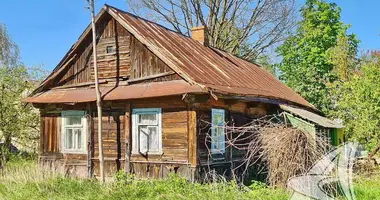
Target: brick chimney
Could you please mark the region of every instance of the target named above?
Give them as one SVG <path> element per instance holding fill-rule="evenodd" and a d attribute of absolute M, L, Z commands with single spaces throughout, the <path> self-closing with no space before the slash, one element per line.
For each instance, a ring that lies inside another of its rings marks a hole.
<path fill-rule="evenodd" d="M 207 35 L 206 27 L 204 26 L 200 26 L 198 27 L 194 27 L 191 29 L 192 35 L 191 34 L 192 39 L 199 41 L 201 44 L 207 46 L 208 44 L 207 37 L 206 33 Z"/>

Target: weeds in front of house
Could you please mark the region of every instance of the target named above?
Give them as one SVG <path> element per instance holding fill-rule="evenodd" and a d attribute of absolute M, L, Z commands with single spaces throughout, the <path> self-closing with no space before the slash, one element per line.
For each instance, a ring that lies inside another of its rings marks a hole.
<path fill-rule="evenodd" d="M 224 181 L 206 184 L 192 183 L 183 178 L 170 174 L 168 179 L 162 180 L 138 180 L 132 175 L 118 172 L 113 179 L 116 181 L 102 184 L 95 180 L 78 179 L 63 177 L 59 175 L 39 170 L 37 166 L 37 161 L 33 160 L 11 160 L 0 177 L 0 199 L 26 199 L 30 200 L 39 199 L 120 199 L 200 199 L 263 199 L 287 199 L 288 195 L 286 192 L 269 188 L 264 184 L 260 185 L 254 184 L 254 186 L 250 187 L 240 185 L 235 182 Z"/>
<path fill-rule="evenodd" d="M 14 200 L 25 199 L 31 200 L 76 199 L 171 199 L 200 199 L 204 200 L 209 199 L 273 199 L 289 199 L 289 193 L 281 189 L 274 189 L 261 182 L 255 181 L 248 186 L 244 186 L 232 181 L 221 181 L 207 184 L 191 183 L 185 179 L 172 174 L 166 180 L 138 180 L 135 176 L 119 172 L 115 174 L 114 181 L 103 184 L 95 180 L 69 178 L 48 172 L 39 170 L 37 166 L 37 161 L 32 159 L 14 159 L 9 162 L 6 168 L 0 176 L 0 199 Z M 377 199 L 380 195 L 380 174 L 369 178 L 357 177 L 354 184 L 357 199 Z"/>

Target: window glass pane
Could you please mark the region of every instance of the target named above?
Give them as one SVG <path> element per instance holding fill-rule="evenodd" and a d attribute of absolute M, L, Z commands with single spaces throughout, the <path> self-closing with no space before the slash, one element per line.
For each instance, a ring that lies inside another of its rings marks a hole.
<path fill-rule="evenodd" d="M 114 51 L 114 50 L 113 46 L 107 46 L 106 48 L 106 52 L 109 53 L 113 53 Z"/>
<path fill-rule="evenodd" d="M 219 126 L 223 126 L 224 124 L 224 116 L 221 114 L 214 114 L 213 117 L 213 125 Z"/>
<path fill-rule="evenodd" d="M 158 127 L 156 126 L 150 126 L 149 128 L 148 126 L 149 140 L 149 151 L 156 151 L 156 153 L 159 149 L 158 140 L 159 139 L 158 136 Z"/>
<path fill-rule="evenodd" d="M 75 134 L 77 139 L 76 140 L 76 149 L 80 150 L 82 147 L 82 133 L 81 129 L 75 129 Z"/>
<path fill-rule="evenodd" d="M 225 121 L 224 110 L 220 109 L 212 109 L 212 136 L 211 145 L 212 151 L 216 152 L 220 152 L 222 153 L 224 152 L 225 144 L 225 133 L 224 126 Z"/>
<path fill-rule="evenodd" d="M 66 140 L 66 149 L 72 149 L 73 147 L 73 134 L 72 129 L 66 129 L 65 142 Z"/>
<path fill-rule="evenodd" d="M 153 125 L 157 124 L 157 114 L 155 113 L 151 113 L 149 114 L 138 114 L 138 123 L 141 124 L 149 125 Z"/>
<path fill-rule="evenodd" d="M 67 116 L 65 122 L 66 120 L 66 125 L 81 125 L 81 116 Z"/>
<path fill-rule="evenodd" d="M 139 151 L 142 153 L 146 153 L 148 150 L 148 141 L 149 135 L 147 126 L 140 126 L 138 127 L 139 129 L 138 133 L 139 135 Z"/>
<path fill-rule="evenodd" d="M 224 150 L 225 146 L 225 133 L 224 128 L 220 127 L 218 128 L 217 129 L 217 134 L 218 140 L 217 145 L 218 145 L 217 149 L 222 150 Z"/>

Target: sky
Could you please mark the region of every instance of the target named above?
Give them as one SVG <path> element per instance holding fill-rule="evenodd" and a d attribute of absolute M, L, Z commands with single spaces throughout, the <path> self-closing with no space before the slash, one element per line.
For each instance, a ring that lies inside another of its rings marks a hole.
<path fill-rule="evenodd" d="M 84 7 L 88 6 L 85 0 L 1 0 L 0 5 L 0 22 L 7 26 L 8 33 L 14 42 L 19 46 L 21 57 L 21 61 L 28 66 L 41 66 L 48 70 L 52 70 L 75 42 L 90 22 L 90 11 Z M 371 50 L 375 49 L 380 50 L 380 23 L 379 16 L 380 0 L 327 0 L 336 3 L 342 8 L 342 21 L 353 26 L 349 29 L 349 33 L 355 33 L 361 41 L 360 46 L 361 51 Z M 123 0 L 96 0 L 96 12 L 98 12 L 105 3 L 124 10 L 128 10 L 127 3 Z M 300 8 L 306 0 L 297 0 L 297 4 Z"/>

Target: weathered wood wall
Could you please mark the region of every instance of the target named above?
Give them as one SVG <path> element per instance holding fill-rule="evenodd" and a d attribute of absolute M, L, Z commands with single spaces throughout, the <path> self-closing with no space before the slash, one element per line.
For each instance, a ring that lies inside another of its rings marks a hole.
<path fill-rule="evenodd" d="M 97 43 L 98 69 L 98 75 L 100 80 L 106 80 L 110 82 L 137 79 L 148 78 L 153 75 L 162 74 L 164 77 L 155 78 L 149 81 L 155 81 L 176 80 L 181 78 L 176 74 L 161 60 L 149 50 L 114 19 L 110 15 L 106 14 L 97 23 L 97 33 L 99 36 Z M 92 35 L 88 34 L 72 55 L 71 57 L 67 58 L 68 62 L 62 65 L 67 65 L 65 70 L 54 81 L 53 87 L 83 83 L 94 82 L 94 77 L 92 51 Z M 107 49 L 112 49 L 112 52 L 107 52 Z"/>
<path fill-rule="evenodd" d="M 251 119 L 266 115 L 271 113 L 274 108 L 275 107 L 269 104 L 261 103 L 244 102 L 236 100 L 228 100 L 220 99 L 217 101 L 211 99 L 205 103 L 200 105 L 197 109 L 198 135 L 198 145 L 199 143 L 198 152 L 200 161 L 200 165 L 218 165 L 224 163 L 229 163 L 232 161 L 239 161 L 244 156 L 244 152 L 232 147 L 227 148 L 224 154 L 211 154 L 211 147 L 210 138 L 207 138 L 207 135 L 211 136 L 211 128 L 210 124 L 212 120 L 211 117 L 211 109 L 216 108 L 225 109 L 225 120 L 228 126 L 233 126 L 238 127 L 243 126 L 252 121 Z M 230 138 L 237 137 L 231 133 Z"/>
<path fill-rule="evenodd" d="M 162 61 L 149 50 L 139 41 L 134 37 L 132 37 L 131 42 L 131 48 L 132 70 L 131 79 L 141 78 L 151 76 L 157 74 L 168 72 L 172 72 L 172 70 Z"/>
<path fill-rule="evenodd" d="M 60 116 L 54 115 L 47 116 L 41 115 L 41 134 L 40 138 L 42 139 L 40 143 L 40 152 L 43 154 L 55 153 L 59 152 L 60 148 L 59 149 L 60 141 L 60 131 L 59 127 L 60 122 L 59 117 Z"/>
<path fill-rule="evenodd" d="M 124 123 L 124 111 L 109 110 L 103 113 L 102 122 L 102 131 L 103 151 L 105 167 L 105 174 L 112 176 L 116 172 L 123 169 L 124 163 L 125 154 Z M 94 175 L 97 176 L 99 175 L 99 153 L 98 136 L 97 132 L 98 120 L 97 115 L 98 114 L 94 113 L 93 121 L 94 125 L 94 137 L 93 146 L 94 144 L 93 152 L 94 152 L 92 160 L 94 164 Z"/>
<path fill-rule="evenodd" d="M 166 177 L 169 172 L 176 172 L 186 177 L 190 177 L 189 164 L 189 159 L 188 150 L 189 146 L 188 133 L 188 117 L 187 104 L 179 96 L 175 97 L 170 97 L 151 99 L 137 100 L 131 102 L 131 109 L 136 108 L 162 108 L 162 139 L 163 155 L 148 155 L 148 156 L 137 154 L 132 154 L 131 157 L 132 170 L 138 177 L 159 178 Z"/>
<path fill-rule="evenodd" d="M 67 175 L 82 177 L 87 177 L 87 154 L 78 154 L 62 153 L 61 148 L 61 120 L 62 120 L 60 111 L 46 112 L 45 113 L 43 109 L 41 116 L 41 125 L 40 152 L 39 164 L 43 168 L 58 172 L 62 174 Z"/>
<path fill-rule="evenodd" d="M 102 134 L 105 163 L 105 171 L 108 176 L 112 176 L 118 170 L 122 170 L 126 168 L 125 163 L 127 148 L 127 144 L 132 134 L 131 131 L 132 127 L 130 122 L 126 122 L 126 118 L 134 108 L 162 108 L 162 135 L 163 155 L 147 155 L 133 154 L 129 159 L 130 161 L 131 171 L 139 177 L 144 177 L 159 178 L 166 177 L 169 172 L 175 172 L 187 177 L 191 176 L 190 165 L 189 159 L 192 158 L 189 154 L 189 116 L 188 105 L 182 100 L 180 96 L 168 97 L 116 102 L 106 102 L 104 105 L 102 122 L 103 126 Z M 63 173 L 73 175 L 79 175 L 86 178 L 89 168 L 96 178 L 99 173 L 98 148 L 97 125 L 97 119 L 95 109 L 95 105 L 91 103 L 91 118 L 89 134 L 88 139 L 92 145 L 89 145 L 89 153 L 85 154 L 68 154 L 62 153 L 58 150 L 50 154 L 41 154 L 41 162 L 44 166 L 53 167 L 57 172 L 59 167 L 63 165 L 64 167 L 60 169 Z M 49 112 L 54 112 L 44 119 L 50 123 L 43 123 L 49 128 L 44 130 L 41 143 L 50 149 L 56 149 L 49 143 L 52 140 L 58 145 L 60 139 L 50 139 L 58 137 L 49 135 L 60 135 L 59 123 L 61 110 L 85 110 L 87 106 L 78 104 L 74 106 L 60 104 L 51 107 Z M 126 105 L 130 105 L 130 110 L 126 110 Z M 88 162 L 88 156 L 91 156 L 91 162 Z M 193 152 L 196 151 L 193 144 Z M 191 126 L 196 126 L 194 122 Z M 195 116 L 191 119 L 195 120 Z M 191 128 L 195 131 L 195 127 Z"/>
<path fill-rule="evenodd" d="M 224 174 L 228 173 L 231 163 L 239 162 L 244 155 L 244 151 L 240 151 L 234 148 L 227 148 L 225 154 L 211 155 L 209 151 L 211 147 L 210 142 L 206 142 L 206 135 L 210 133 L 210 124 L 202 122 L 211 122 L 211 108 L 221 108 L 226 110 L 226 120 L 229 126 L 242 126 L 248 123 L 253 118 L 268 114 L 274 109 L 273 105 L 261 103 L 252 103 L 220 99 L 216 101 L 212 99 L 202 103 L 188 104 L 179 96 L 145 99 L 126 101 L 114 101 L 105 103 L 102 117 L 103 129 L 102 137 L 104 146 L 105 170 L 107 176 L 112 176 L 117 170 L 126 170 L 141 178 L 160 178 L 167 177 L 168 173 L 175 172 L 194 181 L 210 169 L 209 165 L 219 173 Z M 58 104 L 45 109 L 53 113 L 42 115 L 41 147 L 42 151 L 40 162 L 44 166 L 68 175 L 87 177 L 90 174 L 97 177 L 99 173 L 97 121 L 94 103 L 86 105 L 82 104 L 70 105 Z M 163 155 L 152 155 L 130 154 L 132 132 L 131 117 L 131 111 L 135 108 L 162 108 L 162 135 Z M 69 154 L 61 153 L 59 149 L 60 137 L 60 110 L 85 110 L 91 115 L 89 125 L 88 139 L 90 146 L 87 154 Z M 90 106 L 91 113 L 87 110 Z"/>

